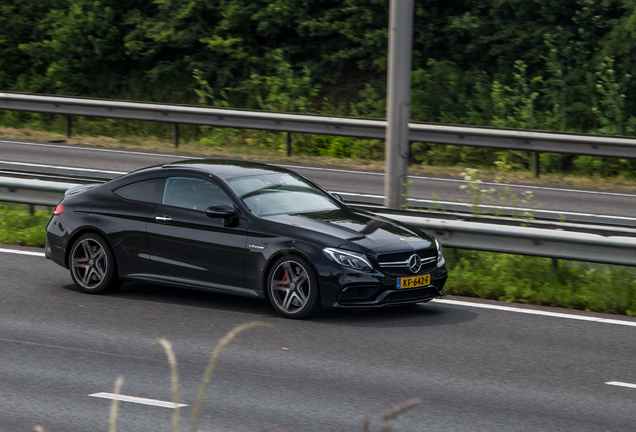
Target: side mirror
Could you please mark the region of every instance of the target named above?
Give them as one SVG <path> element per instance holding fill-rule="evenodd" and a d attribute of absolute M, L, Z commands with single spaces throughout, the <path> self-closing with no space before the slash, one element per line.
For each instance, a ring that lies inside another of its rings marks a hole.
<path fill-rule="evenodd" d="M 330 194 L 335 198 L 341 203 L 345 203 L 344 202 L 342 198 L 339 194 L 334 193 Z"/>
<path fill-rule="evenodd" d="M 218 204 L 208 207 L 206 211 L 206 215 L 211 218 L 230 218 L 234 216 L 236 212 L 234 205 L 228 203 L 224 204 Z"/>

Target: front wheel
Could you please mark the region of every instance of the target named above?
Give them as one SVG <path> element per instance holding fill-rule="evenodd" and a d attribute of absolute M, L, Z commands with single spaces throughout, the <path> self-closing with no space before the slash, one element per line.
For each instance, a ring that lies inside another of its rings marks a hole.
<path fill-rule="evenodd" d="M 112 251 L 104 238 L 98 234 L 92 233 L 86 233 L 77 238 L 72 246 L 69 265 L 72 278 L 77 287 L 84 292 L 95 294 L 114 291 L 120 287 L 121 283 L 116 272 L 116 265 Z"/>
<path fill-rule="evenodd" d="M 276 311 L 284 317 L 298 319 L 307 317 L 320 311 L 319 290 L 318 281 L 311 266 L 305 259 L 295 256 L 283 256 L 275 262 L 269 274 L 267 287 L 269 300 Z"/>

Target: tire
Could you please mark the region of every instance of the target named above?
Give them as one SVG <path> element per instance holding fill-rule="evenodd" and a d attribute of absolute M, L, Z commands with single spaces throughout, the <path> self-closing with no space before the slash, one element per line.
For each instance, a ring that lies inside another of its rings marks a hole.
<path fill-rule="evenodd" d="M 278 259 L 271 268 L 267 281 L 267 292 L 269 300 L 276 312 L 286 318 L 301 319 L 317 314 L 321 310 L 318 280 L 310 264 L 304 259 L 295 255 L 287 255 Z"/>
<path fill-rule="evenodd" d="M 118 277 L 116 269 L 116 263 L 111 248 L 103 237 L 95 233 L 86 233 L 77 238 L 73 244 L 69 258 L 69 267 L 72 279 L 77 287 L 86 293 L 97 294 L 116 291 L 122 284 Z"/>

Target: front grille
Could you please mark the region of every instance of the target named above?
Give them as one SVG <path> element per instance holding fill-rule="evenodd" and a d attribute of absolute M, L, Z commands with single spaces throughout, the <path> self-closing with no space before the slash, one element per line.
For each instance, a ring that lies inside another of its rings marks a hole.
<path fill-rule="evenodd" d="M 436 258 L 437 256 L 437 250 L 434 246 L 429 248 L 412 251 L 401 252 L 379 255 L 377 259 L 381 270 L 385 274 L 394 277 L 403 277 L 414 276 L 415 274 L 410 271 L 407 264 L 406 264 L 412 255 L 416 254 L 424 261 L 432 259 L 432 262 L 423 262 L 421 268 L 416 274 L 418 275 L 430 273 L 434 270 L 437 264 Z"/>
<path fill-rule="evenodd" d="M 420 256 L 421 259 L 431 258 L 437 256 L 437 250 L 434 246 L 429 248 L 416 250 L 417 251 L 410 251 L 378 255 L 378 261 L 382 266 L 382 263 L 393 262 L 399 262 L 406 261 L 415 253 Z"/>
<path fill-rule="evenodd" d="M 412 289 L 400 291 L 390 292 L 383 300 L 382 298 L 382 303 L 400 302 L 407 301 L 412 301 L 421 299 L 423 300 L 439 296 L 439 293 L 436 288 L 432 287 L 425 287 L 427 288 Z"/>

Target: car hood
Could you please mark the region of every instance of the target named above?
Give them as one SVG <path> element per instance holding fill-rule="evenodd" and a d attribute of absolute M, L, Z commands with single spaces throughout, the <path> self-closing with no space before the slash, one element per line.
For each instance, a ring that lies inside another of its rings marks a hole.
<path fill-rule="evenodd" d="M 391 246 L 399 245 L 398 249 L 406 249 L 427 247 L 435 240 L 421 231 L 403 225 L 398 222 L 376 216 L 366 212 L 356 211 L 349 209 L 339 209 L 330 211 L 266 216 L 265 219 L 275 222 L 316 232 L 343 240 L 339 246 L 351 242 L 366 248 L 379 251 L 397 249 Z"/>

